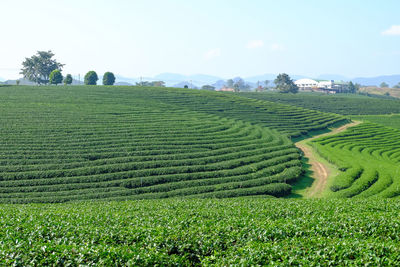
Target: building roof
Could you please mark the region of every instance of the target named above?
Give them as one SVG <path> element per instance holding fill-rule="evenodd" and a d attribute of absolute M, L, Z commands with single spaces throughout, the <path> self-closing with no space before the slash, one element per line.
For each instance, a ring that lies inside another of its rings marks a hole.
<path fill-rule="evenodd" d="M 304 78 L 302 79 L 297 80 L 296 79 L 295 84 L 315 84 L 318 82 L 312 79 Z"/>

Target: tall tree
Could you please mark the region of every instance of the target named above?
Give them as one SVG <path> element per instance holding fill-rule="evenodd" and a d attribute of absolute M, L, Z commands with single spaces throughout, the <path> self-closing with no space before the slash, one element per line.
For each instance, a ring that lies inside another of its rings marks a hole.
<path fill-rule="evenodd" d="M 56 69 L 51 72 L 49 76 L 49 80 L 50 84 L 54 84 L 56 85 L 62 83 L 63 79 L 63 77 L 60 70 Z"/>
<path fill-rule="evenodd" d="M 72 84 L 73 80 L 73 79 L 71 74 L 67 74 L 64 80 L 64 84 L 67 85 L 68 85 Z"/>
<path fill-rule="evenodd" d="M 25 58 L 25 59 L 22 63 L 22 68 L 20 73 L 27 79 L 33 82 L 40 84 L 47 84 L 49 81 L 49 77 L 51 72 L 56 69 L 61 70 L 64 65 L 58 62 L 53 58 L 54 54 L 50 51 L 37 51 L 37 54 L 29 58 Z"/>
<path fill-rule="evenodd" d="M 270 82 L 269 80 L 265 80 L 264 83 L 264 87 L 267 88 L 268 88 L 268 86 Z"/>
<path fill-rule="evenodd" d="M 114 85 L 115 81 L 115 77 L 113 73 L 111 72 L 106 72 L 103 77 L 103 85 Z"/>
<path fill-rule="evenodd" d="M 381 88 L 386 88 L 390 86 L 386 83 L 386 82 L 382 82 L 380 85 Z"/>
<path fill-rule="evenodd" d="M 94 71 L 89 71 L 89 72 L 85 74 L 84 79 L 85 86 L 86 85 L 95 85 L 97 84 L 98 78 L 97 73 Z"/>
<path fill-rule="evenodd" d="M 288 74 L 284 73 L 281 74 L 280 73 L 274 81 L 275 84 L 277 89 L 281 92 L 284 93 L 297 93 L 299 89 L 298 88 L 298 87 L 293 81 Z"/>
<path fill-rule="evenodd" d="M 233 79 L 228 79 L 227 82 L 227 87 L 229 88 L 233 88 L 234 84 L 234 83 Z"/>
<path fill-rule="evenodd" d="M 351 80 L 348 85 L 348 89 L 349 93 L 356 93 L 357 91 L 357 89 L 356 84 L 355 86 Z"/>

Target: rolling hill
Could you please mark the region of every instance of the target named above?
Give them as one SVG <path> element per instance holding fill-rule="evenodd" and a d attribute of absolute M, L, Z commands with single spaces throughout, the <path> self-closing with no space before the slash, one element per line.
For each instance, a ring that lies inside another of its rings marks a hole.
<path fill-rule="evenodd" d="M 299 152 L 289 138 L 325 128 L 345 119 L 338 115 L 323 113 L 277 103 L 250 99 L 231 94 L 184 89 L 140 87 L 46 86 L 41 87 L 13 86 L 0 89 L 1 130 L 0 135 L 0 202 L 7 203 L 46 202 L 59 202 L 88 199 L 127 199 L 164 198 L 177 196 L 192 197 L 228 197 L 248 195 L 262 195 L 283 196 L 291 193 L 291 184 L 299 178 L 302 172 Z"/>

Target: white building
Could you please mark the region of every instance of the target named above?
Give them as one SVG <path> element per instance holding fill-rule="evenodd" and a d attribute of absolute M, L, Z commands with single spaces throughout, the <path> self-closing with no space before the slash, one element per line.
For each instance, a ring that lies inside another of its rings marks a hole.
<path fill-rule="evenodd" d="M 314 88 L 318 88 L 318 82 L 314 80 L 305 78 L 304 79 L 300 79 L 295 81 L 294 83 L 299 87 L 299 90 L 312 90 Z"/>
<path fill-rule="evenodd" d="M 300 79 L 294 82 L 299 88 L 299 90 L 306 91 L 318 91 L 330 93 L 342 92 L 342 91 L 346 90 L 347 84 L 348 83 L 340 82 L 336 82 L 333 80 L 322 80 L 318 81 L 318 80 L 309 79 L 305 78 L 306 79 Z"/>

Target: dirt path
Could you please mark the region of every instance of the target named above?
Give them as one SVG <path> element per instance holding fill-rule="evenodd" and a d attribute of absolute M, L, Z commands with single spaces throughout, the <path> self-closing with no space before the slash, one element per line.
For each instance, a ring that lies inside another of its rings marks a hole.
<path fill-rule="evenodd" d="M 311 165 L 311 169 L 313 173 L 311 177 L 315 179 L 311 187 L 307 193 L 307 197 L 315 197 L 319 195 L 319 194 L 323 192 L 326 186 L 328 178 L 330 175 L 330 169 L 324 164 L 318 160 L 317 152 L 312 149 L 314 148 L 307 143 L 310 141 L 316 139 L 323 136 L 333 135 L 346 130 L 347 128 L 358 125 L 361 121 L 356 121 L 344 125 L 338 128 L 334 129 L 330 132 L 315 136 L 311 138 L 303 140 L 299 142 L 295 143 L 296 147 L 303 151 L 305 157 L 309 159 L 308 163 Z"/>

